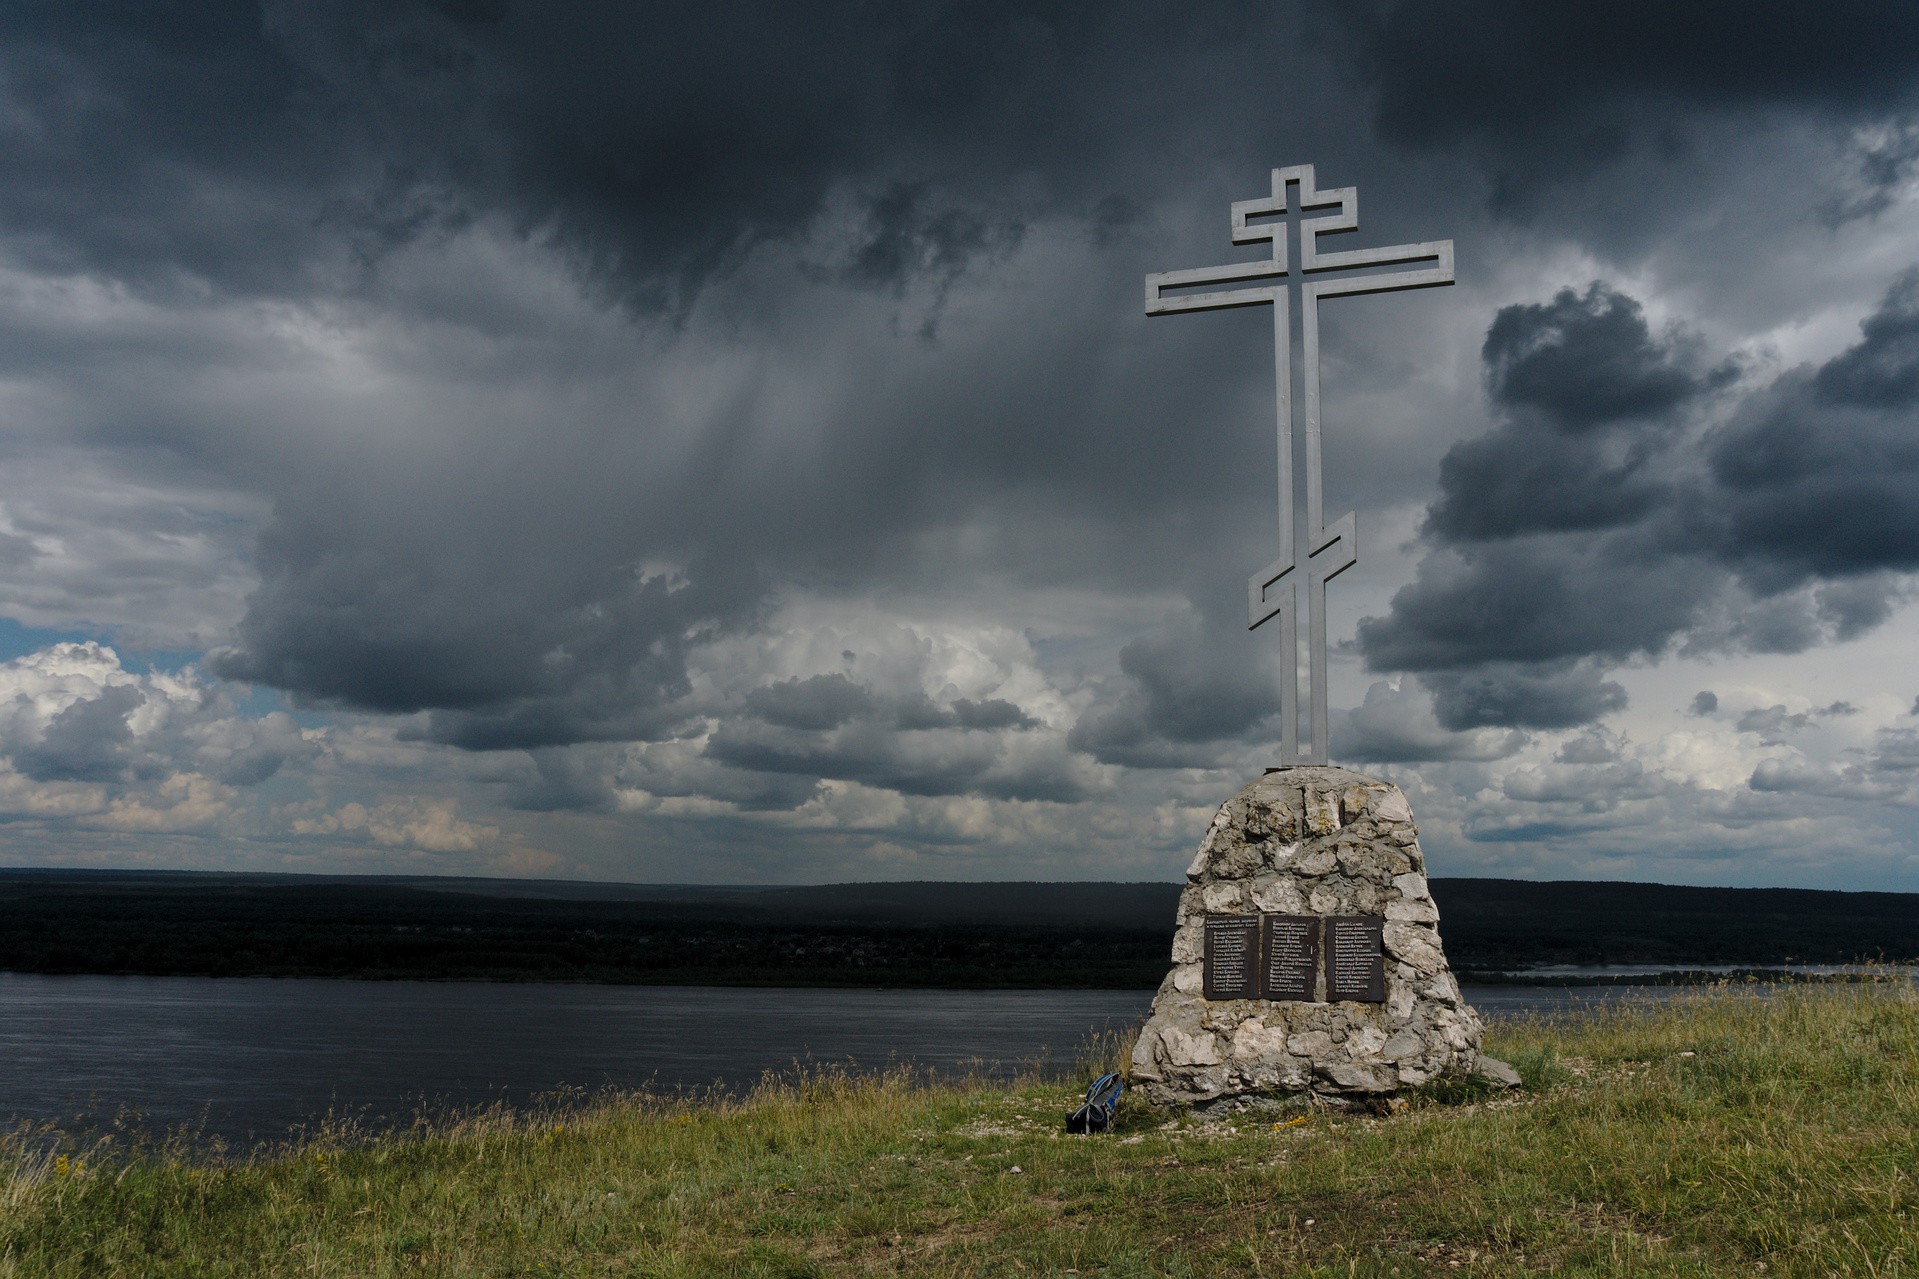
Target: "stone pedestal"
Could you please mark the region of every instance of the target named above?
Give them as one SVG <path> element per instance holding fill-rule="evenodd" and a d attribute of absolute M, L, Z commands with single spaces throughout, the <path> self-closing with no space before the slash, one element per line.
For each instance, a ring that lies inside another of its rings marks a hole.
<path fill-rule="evenodd" d="M 1189 868 L 1177 912 L 1171 972 L 1161 985 L 1133 1055 L 1132 1080 L 1156 1104 L 1232 1105 L 1243 1099 L 1305 1094 L 1328 1098 L 1390 1093 L 1447 1074 L 1469 1074 L 1480 1068 L 1481 1022 L 1464 1001 L 1446 963 L 1409 805 L 1397 786 L 1335 766 L 1311 765 L 1272 770 L 1240 791 L 1220 809 Z M 1205 998 L 1206 921 L 1211 917 L 1293 916 L 1292 928 L 1326 928 L 1334 916 L 1380 920 L 1384 1002 L 1327 1001 L 1327 975 L 1319 972 L 1312 999 Z"/>

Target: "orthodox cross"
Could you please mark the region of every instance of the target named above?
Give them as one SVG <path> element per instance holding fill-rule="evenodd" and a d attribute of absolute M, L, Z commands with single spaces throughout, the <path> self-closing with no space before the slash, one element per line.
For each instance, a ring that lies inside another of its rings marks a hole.
<path fill-rule="evenodd" d="M 1357 200 L 1355 188 L 1316 190 L 1313 165 L 1273 169 L 1271 196 L 1232 204 L 1232 238 L 1235 244 L 1271 243 L 1270 259 L 1147 275 L 1144 306 L 1148 315 L 1273 304 L 1278 434 L 1279 555 L 1248 581 L 1249 629 L 1278 616 L 1287 669 L 1281 685 L 1282 763 L 1328 763 L 1325 583 L 1357 562 L 1356 517 L 1350 512 L 1327 526 L 1323 518 L 1322 496 L 1318 305 L 1322 298 L 1451 285 L 1455 278 L 1451 240 L 1344 251 L 1321 251 L 1318 237 L 1357 229 Z M 1310 741 L 1302 747 L 1299 730 L 1297 592 L 1306 585 L 1309 646 Z M 1296 349 L 1304 415 L 1304 527 L 1296 530 L 1293 416 Z M 1322 216 L 1298 218 L 1297 254 L 1289 250 L 1286 213 L 1336 209 Z M 1406 266 L 1430 263 L 1420 269 L 1381 272 L 1372 268 Z M 1242 286 L 1202 292 L 1202 287 L 1221 283 Z M 1296 202 L 1289 206 L 1289 188 L 1297 188 Z"/>

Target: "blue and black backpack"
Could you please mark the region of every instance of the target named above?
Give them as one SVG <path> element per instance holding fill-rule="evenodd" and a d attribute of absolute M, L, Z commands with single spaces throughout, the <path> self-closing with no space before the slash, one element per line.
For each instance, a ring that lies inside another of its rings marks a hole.
<path fill-rule="evenodd" d="M 1088 1089 L 1084 1103 L 1071 1113 L 1066 1120 L 1066 1131 L 1078 1134 L 1105 1132 L 1110 1129 L 1119 1098 L 1125 1086 L 1118 1073 L 1107 1073 L 1097 1078 Z"/>

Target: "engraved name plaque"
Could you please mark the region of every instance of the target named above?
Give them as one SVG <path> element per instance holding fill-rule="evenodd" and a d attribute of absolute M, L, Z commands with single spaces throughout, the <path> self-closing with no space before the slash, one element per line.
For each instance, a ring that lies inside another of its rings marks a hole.
<path fill-rule="evenodd" d="M 1320 919 L 1310 916 L 1266 914 L 1261 917 L 1261 936 L 1260 997 L 1269 1000 L 1310 1001 L 1314 999 L 1320 936 Z"/>
<path fill-rule="evenodd" d="M 1383 939 L 1383 918 L 1371 916 L 1333 916 L 1324 920 L 1324 940 L 1326 995 L 1328 1001 L 1385 1002 Z"/>
<path fill-rule="evenodd" d="M 1203 997 L 1208 1000 L 1250 999 L 1257 997 L 1259 916 L 1212 916 L 1205 919 L 1203 967 Z"/>

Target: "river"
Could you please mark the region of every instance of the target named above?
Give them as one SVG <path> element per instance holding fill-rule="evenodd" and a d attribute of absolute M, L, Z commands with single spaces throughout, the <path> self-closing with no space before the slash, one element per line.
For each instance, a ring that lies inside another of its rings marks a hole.
<path fill-rule="evenodd" d="M 1089 1035 L 1142 1020 L 1152 997 L 1148 991 L 790 989 L 32 975 L 0 972 L 0 1121 L 57 1125 L 72 1133 L 98 1129 L 122 1115 L 148 1134 L 183 1130 L 245 1148 L 336 1114 L 379 1127 L 427 1111 L 505 1101 L 520 1106 L 566 1089 L 739 1087 L 802 1063 L 874 1069 L 905 1061 L 946 1074 L 975 1069 L 1004 1074 L 1043 1061 L 1070 1063 Z M 1467 998 L 1488 1017 L 1580 1006 L 1654 988 L 1539 986 L 1467 987 Z"/>

